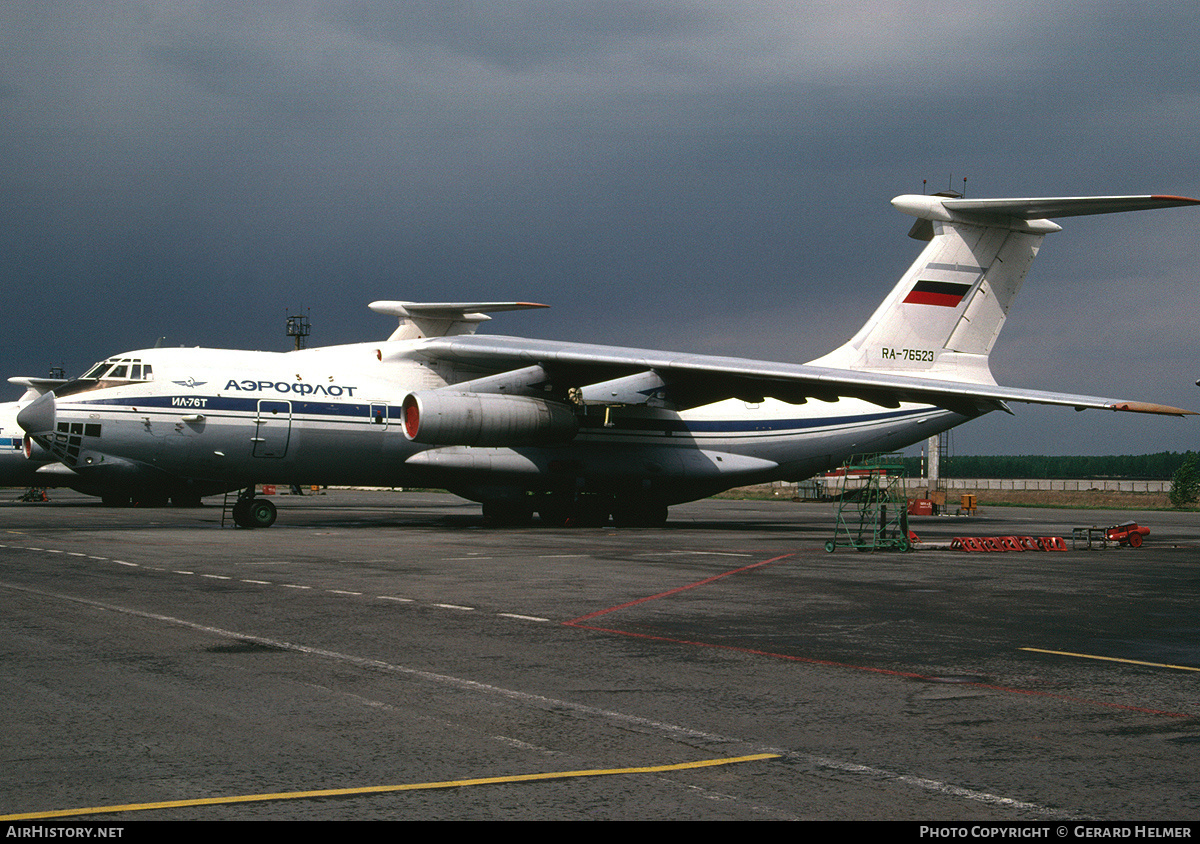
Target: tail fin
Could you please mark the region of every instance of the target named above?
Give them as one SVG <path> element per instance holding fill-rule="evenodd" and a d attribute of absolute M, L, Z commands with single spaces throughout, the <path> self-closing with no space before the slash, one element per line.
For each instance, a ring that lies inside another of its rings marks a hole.
<path fill-rule="evenodd" d="M 891 201 L 897 209 L 919 218 L 909 235 L 930 242 L 869 320 L 849 342 L 810 364 L 838 368 L 911 374 L 974 383 L 995 384 L 987 359 L 1044 236 L 1061 229 L 1048 216 L 1074 216 L 1200 204 L 1200 200 L 1169 196 L 1090 197 L 972 200 L 934 196 L 904 195 Z"/>

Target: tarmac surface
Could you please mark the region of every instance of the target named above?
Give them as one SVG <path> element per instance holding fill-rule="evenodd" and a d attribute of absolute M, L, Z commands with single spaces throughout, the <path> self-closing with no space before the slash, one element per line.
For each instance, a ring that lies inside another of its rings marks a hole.
<path fill-rule="evenodd" d="M 0 503 L 0 816 L 89 809 L 75 818 L 119 824 L 141 820 L 662 819 L 897 819 L 935 821 L 1193 820 L 1200 817 L 1200 614 L 1200 514 L 992 508 L 975 518 L 915 517 L 910 527 L 927 543 L 962 535 L 1070 536 L 1071 527 L 1135 520 L 1152 529 L 1143 547 L 1051 552 L 825 552 L 835 519 L 830 504 L 710 500 L 674 507 L 663 529 L 485 528 L 477 506 L 447 495 L 333 490 L 321 496 L 279 496 L 279 522 L 265 531 L 222 528 L 220 498 L 199 509 L 111 509 L 75 493 L 52 490 L 50 504 Z"/>

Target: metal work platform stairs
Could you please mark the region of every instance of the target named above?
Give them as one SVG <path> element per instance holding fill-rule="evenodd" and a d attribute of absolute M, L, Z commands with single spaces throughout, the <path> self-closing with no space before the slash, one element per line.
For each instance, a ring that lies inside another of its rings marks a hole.
<path fill-rule="evenodd" d="M 839 547 L 850 547 L 860 551 L 889 550 L 909 551 L 911 546 L 908 529 L 906 492 L 903 481 L 905 474 L 902 454 L 861 454 L 853 456 L 843 465 L 834 538 L 826 542 L 826 550 L 831 553 Z"/>

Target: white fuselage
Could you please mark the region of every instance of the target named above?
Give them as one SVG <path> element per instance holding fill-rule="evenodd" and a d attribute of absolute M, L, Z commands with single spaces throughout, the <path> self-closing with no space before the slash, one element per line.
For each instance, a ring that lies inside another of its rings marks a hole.
<path fill-rule="evenodd" d="M 280 353 L 205 349 L 150 349 L 121 356 L 153 368 L 152 380 L 78 382 L 57 394 L 55 441 L 46 443 L 57 458 L 84 476 L 130 462 L 171 475 L 231 486 L 265 482 L 444 487 L 481 501 L 498 488 L 540 490 L 566 486 L 590 490 L 621 490 L 633 486 L 671 504 L 739 485 L 779 479 L 800 479 L 840 464 L 849 454 L 895 450 L 965 421 L 967 417 L 931 406 L 906 404 L 891 409 L 852 399 L 795 405 L 769 399 L 757 404 L 728 400 L 681 412 L 643 407 L 588 408 L 577 435 L 568 443 L 509 447 L 433 446 L 411 441 L 404 435 L 400 404 L 406 395 L 467 381 L 481 374 L 442 360 L 427 365 L 412 354 L 421 341 L 400 340 Z"/>

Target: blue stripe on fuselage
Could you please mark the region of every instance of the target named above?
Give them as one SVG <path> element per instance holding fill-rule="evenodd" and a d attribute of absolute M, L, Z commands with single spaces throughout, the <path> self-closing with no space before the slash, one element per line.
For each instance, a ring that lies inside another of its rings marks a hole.
<path fill-rule="evenodd" d="M 842 416 L 777 419 L 699 420 L 686 421 L 679 418 L 615 417 L 613 427 L 591 426 L 585 423 L 581 428 L 581 433 L 659 432 L 685 434 L 748 433 L 775 433 L 895 420 L 926 414 L 936 409 L 919 407 L 915 408 Z M 257 413 L 259 401 L 290 402 L 293 415 L 357 419 L 369 423 L 371 403 L 318 402 L 286 398 L 203 396 L 183 396 L 123 397 L 70 402 L 78 406 L 113 406 L 199 412 L 210 411 Z M 403 412 L 399 404 L 387 404 L 387 418 L 399 420 Z"/>

